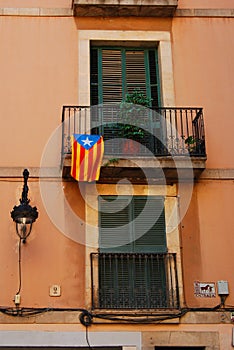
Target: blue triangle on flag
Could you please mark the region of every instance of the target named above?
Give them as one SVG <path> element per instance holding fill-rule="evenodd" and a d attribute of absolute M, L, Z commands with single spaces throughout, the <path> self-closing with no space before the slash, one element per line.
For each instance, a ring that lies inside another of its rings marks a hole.
<path fill-rule="evenodd" d="M 91 149 L 98 141 L 100 139 L 100 135 L 96 135 L 78 134 L 74 134 L 74 138 L 81 146 L 87 150 Z"/>

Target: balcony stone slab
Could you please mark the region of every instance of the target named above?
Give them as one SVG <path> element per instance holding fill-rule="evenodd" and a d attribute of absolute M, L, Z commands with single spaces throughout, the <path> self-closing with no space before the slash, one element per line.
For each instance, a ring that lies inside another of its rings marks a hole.
<path fill-rule="evenodd" d="M 126 17 L 130 16 L 153 17 L 173 17 L 175 13 L 176 9 L 178 5 L 178 0 L 74 0 L 73 8 L 74 10 L 74 16 L 78 17 L 81 16 L 89 16 L 93 17 L 97 16 Z"/>
<path fill-rule="evenodd" d="M 180 156 L 174 157 L 168 156 L 166 157 L 135 157 L 127 159 L 118 159 L 114 162 L 112 162 L 111 158 L 104 157 L 102 164 L 100 175 L 99 183 L 116 183 L 120 181 L 129 181 L 136 184 L 147 184 L 176 183 L 179 181 L 193 181 L 199 178 L 206 167 L 206 157 L 192 157 Z M 71 155 L 67 155 L 64 160 L 63 167 L 63 178 L 70 178 Z"/>

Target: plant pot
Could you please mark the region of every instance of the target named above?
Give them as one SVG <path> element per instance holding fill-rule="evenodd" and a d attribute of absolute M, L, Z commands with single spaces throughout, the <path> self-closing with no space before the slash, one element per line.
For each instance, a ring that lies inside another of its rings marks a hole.
<path fill-rule="evenodd" d="M 126 154 L 135 155 L 139 155 L 140 149 L 140 143 L 134 140 L 129 139 L 125 139 L 127 140 L 124 140 L 123 145 L 123 153 Z"/>

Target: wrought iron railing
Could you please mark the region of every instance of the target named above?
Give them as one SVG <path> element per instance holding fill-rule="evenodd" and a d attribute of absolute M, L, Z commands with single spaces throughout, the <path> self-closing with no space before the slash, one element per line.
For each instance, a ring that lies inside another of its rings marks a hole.
<path fill-rule="evenodd" d="M 111 309 L 179 309 L 179 298 L 177 274 L 176 259 L 176 254 L 136 253 L 91 253 L 91 269 L 92 291 L 92 304 L 93 308 Z"/>
<path fill-rule="evenodd" d="M 105 155 L 116 156 L 126 155 L 137 156 L 183 156 L 187 155 L 195 157 L 206 157 L 203 113 L 202 108 L 158 108 L 153 110 L 148 108 L 125 105 L 118 105 L 101 105 L 89 107 L 73 106 L 64 106 L 62 114 L 62 156 L 71 153 L 71 137 L 73 133 L 82 134 L 99 134 L 103 135 L 105 143 Z"/>

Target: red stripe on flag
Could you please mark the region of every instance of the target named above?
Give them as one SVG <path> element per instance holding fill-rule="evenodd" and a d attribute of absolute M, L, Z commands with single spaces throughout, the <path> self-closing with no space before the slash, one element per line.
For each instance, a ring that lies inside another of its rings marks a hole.
<path fill-rule="evenodd" d="M 74 139 L 72 146 L 72 157 L 73 155 L 72 170 L 71 174 L 76 180 L 76 173 L 77 157 L 77 143 Z"/>
<path fill-rule="evenodd" d="M 84 178 L 85 166 L 85 161 L 86 153 L 85 155 L 86 151 L 84 147 L 82 147 L 79 143 L 78 145 L 80 149 L 80 157 L 78 161 L 79 163 L 79 172 L 77 177 L 78 181 L 86 181 L 85 176 Z"/>
<path fill-rule="evenodd" d="M 102 147 L 103 139 L 101 136 L 100 138 L 96 144 L 95 144 L 97 152 L 96 153 L 96 157 L 94 161 L 93 162 L 92 172 L 91 176 L 92 180 L 95 180 L 98 172 L 100 171 L 100 163 L 102 156 Z"/>
<path fill-rule="evenodd" d="M 94 150 L 96 146 L 96 144 L 89 150 L 88 157 L 87 172 L 86 182 L 87 181 L 92 181 L 92 176 L 93 160 Z"/>

